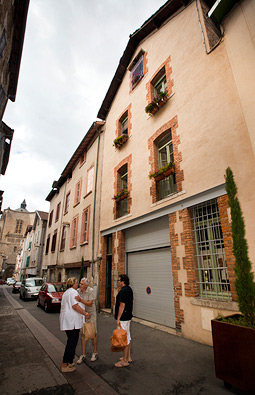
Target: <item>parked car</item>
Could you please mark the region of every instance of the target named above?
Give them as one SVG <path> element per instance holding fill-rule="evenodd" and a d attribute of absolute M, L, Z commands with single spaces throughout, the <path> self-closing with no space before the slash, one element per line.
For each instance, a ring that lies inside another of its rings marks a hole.
<path fill-rule="evenodd" d="M 13 293 L 18 293 L 20 292 L 21 282 L 17 281 L 13 284 L 12 294 Z"/>
<path fill-rule="evenodd" d="M 6 282 L 8 286 L 12 285 L 17 281 L 15 279 L 11 277 L 12 278 L 7 278 L 7 281 Z"/>
<path fill-rule="evenodd" d="M 38 307 L 42 306 L 46 312 L 53 309 L 60 308 L 61 304 L 62 296 L 66 289 L 66 283 L 62 282 L 58 282 L 54 283 L 47 283 L 43 284 L 39 292 L 37 301 L 37 305 Z"/>
<path fill-rule="evenodd" d="M 42 278 L 36 277 L 32 277 L 34 278 L 27 278 L 22 281 L 20 289 L 20 299 L 29 299 L 33 298 L 36 299 L 38 295 L 40 289 L 44 282 Z"/>

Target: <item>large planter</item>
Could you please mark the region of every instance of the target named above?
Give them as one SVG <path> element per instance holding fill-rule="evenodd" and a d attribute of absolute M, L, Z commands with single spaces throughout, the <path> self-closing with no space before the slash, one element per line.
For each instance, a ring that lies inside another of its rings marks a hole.
<path fill-rule="evenodd" d="M 156 182 L 160 181 L 165 178 L 169 176 L 175 172 L 175 171 L 174 167 L 172 167 L 166 170 L 162 173 L 154 177 L 154 178 Z"/>
<path fill-rule="evenodd" d="M 255 329 L 240 326 L 225 322 L 220 319 L 215 319 L 211 321 L 213 342 L 215 369 L 216 377 L 224 381 L 225 386 L 233 385 L 232 386 L 248 392 L 250 394 L 255 394 L 255 365 L 254 361 L 255 355 Z M 235 317 L 240 316 L 240 314 L 235 314 L 229 317 Z"/>
<path fill-rule="evenodd" d="M 117 138 L 115 141 L 114 139 L 114 145 L 116 148 L 120 148 L 125 144 L 128 139 L 128 135 L 124 134 L 119 137 L 121 138 Z"/>

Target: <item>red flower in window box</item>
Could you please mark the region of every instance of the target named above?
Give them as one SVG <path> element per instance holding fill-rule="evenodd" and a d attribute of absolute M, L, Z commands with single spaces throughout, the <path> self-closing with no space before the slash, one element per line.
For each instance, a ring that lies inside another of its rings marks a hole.
<path fill-rule="evenodd" d="M 128 197 L 128 190 L 124 189 L 122 189 L 113 197 L 113 201 L 114 199 L 117 203 L 118 202 Z"/>

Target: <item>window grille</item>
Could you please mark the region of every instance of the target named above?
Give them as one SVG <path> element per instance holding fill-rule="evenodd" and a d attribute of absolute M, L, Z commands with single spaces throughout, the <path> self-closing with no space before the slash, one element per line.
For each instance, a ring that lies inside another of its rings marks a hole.
<path fill-rule="evenodd" d="M 231 299 L 230 287 L 229 282 L 225 253 L 221 224 L 216 200 L 212 200 L 207 202 L 197 205 L 192 208 L 192 218 L 194 226 L 194 236 L 196 253 L 198 277 L 200 296 L 204 298 L 222 300 Z"/>

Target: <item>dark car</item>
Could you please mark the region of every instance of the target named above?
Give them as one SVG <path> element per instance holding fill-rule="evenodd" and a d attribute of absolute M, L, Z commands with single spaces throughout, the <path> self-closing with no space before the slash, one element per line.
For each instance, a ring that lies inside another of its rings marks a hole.
<path fill-rule="evenodd" d="M 49 310 L 58 309 L 59 309 L 61 305 L 62 296 L 63 294 L 66 290 L 66 283 L 62 282 L 57 282 L 55 283 L 44 283 L 41 288 L 38 295 L 37 304 L 38 307 L 42 306 L 47 313 Z"/>
<path fill-rule="evenodd" d="M 13 293 L 18 293 L 20 292 L 21 282 L 17 281 L 13 284 L 12 294 Z"/>

